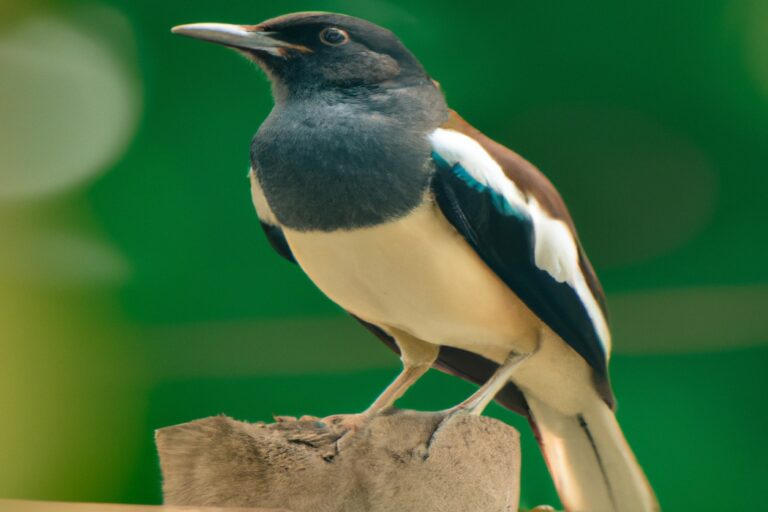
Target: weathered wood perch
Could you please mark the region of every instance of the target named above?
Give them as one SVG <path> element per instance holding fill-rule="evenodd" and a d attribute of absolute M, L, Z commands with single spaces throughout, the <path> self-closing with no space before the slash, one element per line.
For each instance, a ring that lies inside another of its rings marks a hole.
<path fill-rule="evenodd" d="M 272 424 L 240 422 L 224 416 L 212 417 L 158 430 L 156 440 L 164 480 L 162 488 L 166 505 L 281 508 L 296 512 L 454 512 L 516 512 L 518 506 L 520 461 L 519 435 L 513 428 L 491 418 L 461 415 L 453 417 L 435 431 L 444 416 L 438 413 L 393 410 L 377 417 L 364 429 L 339 438 L 338 428 L 316 419 L 281 419 Z"/>

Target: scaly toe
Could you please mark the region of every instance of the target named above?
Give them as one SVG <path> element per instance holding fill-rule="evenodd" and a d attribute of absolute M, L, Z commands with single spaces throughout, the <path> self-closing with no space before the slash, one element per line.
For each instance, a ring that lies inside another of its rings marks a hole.
<path fill-rule="evenodd" d="M 364 414 L 342 414 L 329 416 L 320 420 L 328 425 L 333 429 L 345 435 L 349 433 L 353 433 L 363 429 L 366 426 L 370 419 L 370 415 Z"/>
<path fill-rule="evenodd" d="M 429 452 L 432 444 L 435 440 L 439 433 L 447 423 L 457 416 L 466 415 L 470 413 L 470 410 L 465 406 L 461 404 L 452 408 L 441 411 L 436 414 L 442 415 L 442 418 L 436 426 L 426 443 L 426 450 L 423 456 L 425 460 L 429 457 Z"/>

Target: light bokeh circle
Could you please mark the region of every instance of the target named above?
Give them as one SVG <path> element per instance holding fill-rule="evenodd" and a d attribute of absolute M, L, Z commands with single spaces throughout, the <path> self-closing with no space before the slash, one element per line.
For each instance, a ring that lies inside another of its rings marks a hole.
<path fill-rule="evenodd" d="M 74 11 L 65 15 L 49 13 L 27 18 L 0 35 L 0 166 L 0 201 L 25 200 L 43 197 L 69 190 L 103 172 L 122 155 L 136 129 L 141 109 L 141 88 L 134 56 L 129 55 L 136 45 L 129 23 L 120 12 L 100 6 L 93 6 L 86 11 Z"/>

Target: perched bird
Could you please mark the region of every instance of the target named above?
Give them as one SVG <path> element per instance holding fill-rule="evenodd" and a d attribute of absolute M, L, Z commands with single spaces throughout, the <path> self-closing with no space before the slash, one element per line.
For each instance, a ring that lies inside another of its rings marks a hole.
<path fill-rule="evenodd" d="M 344 419 L 352 428 L 396 401 L 431 366 L 481 384 L 477 392 L 449 412 L 480 414 L 492 399 L 528 417 L 562 500 L 569 512 L 658 511 L 657 501 L 616 420 L 607 367 L 611 343 L 602 289 L 581 245 L 563 200 L 548 179 L 519 155 L 480 133 L 447 106 L 443 93 L 416 58 L 392 32 L 364 20 L 339 14 L 313 12 L 289 14 L 253 26 L 206 23 L 177 26 L 172 32 L 232 47 L 259 65 L 271 80 L 275 106 L 252 140 L 250 175 L 253 201 L 267 237 L 280 255 L 297 263 L 318 288 L 400 354 L 404 370 L 365 412 Z"/>

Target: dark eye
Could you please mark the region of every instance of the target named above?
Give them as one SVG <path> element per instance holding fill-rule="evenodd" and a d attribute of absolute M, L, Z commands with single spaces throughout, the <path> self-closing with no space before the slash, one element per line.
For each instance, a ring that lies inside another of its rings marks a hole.
<path fill-rule="evenodd" d="M 349 37 L 347 33 L 343 30 L 332 27 L 323 29 L 320 33 L 320 40 L 325 44 L 332 46 L 339 46 L 344 44 L 349 41 Z"/>

